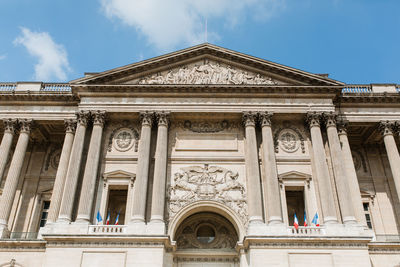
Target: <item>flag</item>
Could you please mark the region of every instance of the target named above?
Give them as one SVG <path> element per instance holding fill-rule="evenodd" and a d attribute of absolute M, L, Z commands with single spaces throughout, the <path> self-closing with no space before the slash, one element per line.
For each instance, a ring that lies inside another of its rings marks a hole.
<path fill-rule="evenodd" d="M 312 221 L 312 224 L 315 226 L 320 226 L 318 222 L 318 214 L 317 211 Z"/>
<path fill-rule="evenodd" d="M 110 212 L 108 212 L 108 215 L 106 221 L 106 225 L 109 225 L 110 223 Z"/>
<path fill-rule="evenodd" d="M 294 223 L 293 224 L 296 230 L 297 230 L 299 226 L 298 221 L 296 214 L 295 212 L 294 215 Z"/>
<path fill-rule="evenodd" d="M 306 227 L 307 226 L 307 222 L 306 211 L 304 211 L 304 226 Z"/>
<path fill-rule="evenodd" d="M 100 213 L 99 210 L 96 217 L 97 225 L 98 225 L 102 222 L 102 218 Z"/>
<path fill-rule="evenodd" d="M 119 217 L 120 213 L 118 213 L 118 214 L 115 221 L 115 225 L 118 225 L 119 223 Z"/>

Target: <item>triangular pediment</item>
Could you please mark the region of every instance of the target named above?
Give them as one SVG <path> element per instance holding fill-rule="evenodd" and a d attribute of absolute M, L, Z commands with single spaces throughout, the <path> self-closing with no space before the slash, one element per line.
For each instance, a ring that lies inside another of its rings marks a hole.
<path fill-rule="evenodd" d="M 281 179 L 304 179 L 306 180 L 311 178 L 311 175 L 304 173 L 296 171 L 290 171 L 278 175 L 278 178 Z"/>
<path fill-rule="evenodd" d="M 194 84 L 249 85 L 263 85 L 267 86 L 288 85 L 299 85 L 334 86 L 344 84 L 320 75 L 309 73 L 265 60 L 240 53 L 213 45 L 207 43 L 136 63 L 106 71 L 99 73 L 93 73 L 77 80 L 71 81 L 71 85 L 90 84 L 114 84 L 151 85 L 170 84 L 185 85 Z"/>

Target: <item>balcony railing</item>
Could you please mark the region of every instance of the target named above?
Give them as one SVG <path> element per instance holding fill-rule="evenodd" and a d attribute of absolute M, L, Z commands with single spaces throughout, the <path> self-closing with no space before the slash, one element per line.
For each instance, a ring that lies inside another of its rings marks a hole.
<path fill-rule="evenodd" d="M 32 240 L 37 239 L 38 235 L 38 232 L 11 232 L 10 235 L 10 239 L 25 240 Z"/>
<path fill-rule="evenodd" d="M 347 85 L 342 89 L 342 93 L 372 93 L 372 86 L 370 85 Z"/>
<path fill-rule="evenodd" d="M 311 236 L 324 235 L 325 233 L 325 229 L 322 227 L 315 227 L 309 226 L 303 227 L 305 226 L 299 226 L 297 230 L 295 227 L 289 227 L 288 230 L 288 234 L 294 236 Z"/>
<path fill-rule="evenodd" d="M 71 88 L 69 84 L 57 83 L 43 83 L 41 89 L 41 91 L 45 91 L 60 92 L 70 92 L 71 90 Z"/>
<path fill-rule="evenodd" d="M 110 235 L 117 234 L 124 234 L 126 231 L 126 226 L 124 225 L 90 225 L 88 229 L 88 234 Z"/>
<path fill-rule="evenodd" d="M 0 83 L 0 91 L 14 91 L 16 87 L 16 83 Z"/>

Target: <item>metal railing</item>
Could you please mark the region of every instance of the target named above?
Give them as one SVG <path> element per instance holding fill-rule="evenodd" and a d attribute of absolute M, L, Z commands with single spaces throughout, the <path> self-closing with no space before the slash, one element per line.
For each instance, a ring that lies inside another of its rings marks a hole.
<path fill-rule="evenodd" d="M 126 232 L 126 225 L 89 225 L 88 232 L 88 234 L 100 234 L 105 235 L 122 234 Z"/>
<path fill-rule="evenodd" d="M 288 233 L 289 235 L 298 236 L 310 236 L 323 235 L 325 234 L 325 230 L 323 227 L 305 226 L 299 226 L 297 230 L 293 225 L 293 228 L 291 225 L 288 229 Z"/>
<path fill-rule="evenodd" d="M 25 240 L 32 240 L 37 239 L 38 235 L 38 232 L 11 232 L 10 235 L 10 239 Z"/>

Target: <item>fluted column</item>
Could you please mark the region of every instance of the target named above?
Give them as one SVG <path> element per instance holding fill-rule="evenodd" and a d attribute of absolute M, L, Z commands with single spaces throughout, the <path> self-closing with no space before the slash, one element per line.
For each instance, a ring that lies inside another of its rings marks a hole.
<path fill-rule="evenodd" d="M 319 192 L 323 215 L 323 219 L 325 224 L 333 224 L 338 222 L 335 207 L 334 201 L 333 190 L 331 185 L 329 172 L 323 142 L 320 126 L 321 113 L 315 112 L 311 112 L 307 114 L 307 121 L 309 125 L 310 129 L 311 138 L 313 151 L 313 158 L 315 166 L 315 170 L 318 184 Z"/>
<path fill-rule="evenodd" d="M 343 166 L 345 170 L 349 188 L 351 199 L 354 209 L 354 213 L 357 220 L 361 225 L 367 227 L 365 216 L 363 209 L 363 205 L 358 181 L 355 167 L 348 139 L 347 132 L 347 122 L 343 121 L 338 122 L 339 139 L 342 145 Z"/>
<path fill-rule="evenodd" d="M 243 121 L 245 128 L 245 133 L 246 139 L 245 143 L 246 147 L 245 159 L 246 167 L 246 179 L 248 191 L 247 193 L 248 209 L 249 219 L 249 223 L 263 223 L 262 214 L 262 204 L 260 179 L 259 162 L 257 148 L 256 131 L 255 129 L 257 116 L 255 113 L 249 112 L 243 112 Z"/>
<path fill-rule="evenodd" d="M 19 136 L 15 150 L 10 166 L 1 198 L 0 201 L 0 227 L 6 230 L 14 199 L 19 179 L 23 165 L 26 152 L 29 140 L 29 136 L 31 131 L 32 121 L 28 119 L 19 120 L 20 126 L 20 132 Z"/>
<path fill-rule="evenodd" d="M 58 167 L 52 193 L 49 211 L 47 219 L 47 223 L 52 223 L 57 220 L 60 208 L 65 182 L 68 166 L 69 161 L 73 142 L 76 128 L 76 120 L 68 119 L 70 120 L 65 120 L 65 126 L 66 132 L 63 145 Z"/>
<path fill-rule="evenodd" d="M 151 131 L 153 120 L 153 113 L 148 112 L 144 112 L 140 114 L 140 116 L 142 125 L 141 130 L 139 146 L 138 165 L 137 163 L 136 179 L 134 189 L 133 203 L 132 212 L 131 222 L 133 223 L 140 222 L 145 222 L 145 215 L 146 201 L 148 181 L 149 170 L 150 156 L 150 151 Z"/>
<path fill-rule="evenodd" d="M 82 111 L 77 114 L 77 126 L 75 136 L 72 147 L 71 152 L 66 178 L 60 210 L 57 222 L 63 223 L 67 223 L 71 222 L 72 218 L 72 214 L 74 201 L 76 196 L 76 191 L 78 182 L 78 178 L 80 170 L 85 137 L 89 114 L 90 113 L 86 111 Z"/>
<path fill-rule="evenodd" d="M 262 129 L 262 135 L 263 149 L 262 153 L 263 167 L 265 177 L 264 184 L 264 204 L 267 210 L 268 219 L 266 219 L 268 224 L 272 225 L 275 224 L 282 224 L 283 222 L 280 193 L 278 180 L 273 137 L 271 126 L 271 121 L 272 113 L 268 112 L 260 114 L 261 125 Z"/>
<path fill-rule="evenodd" d="M 83 179 L 78 209 L 78 213 L 77 217 L 76 222 L 81 223 L 85 223 L 89 224 L 94 200 L 94 195 L 97 176 L 100 155 L 101 147 L 101 142 L 106 113 L 103 111 L 97 111 L 92 113 L 93 125 L 92 133 L 90 141 L 86 164 Z"/>
<path fill-rule="evenodd" d="M 15 132 L 16 128 L 17 120 L 13 119 L 8 119 L 4 120 L 4 127 L 5 129 L 3 137 L 1 142 L 0 149 L 0 184 L 1 184 L 4 173 L 9 156 L 10 150 Z"/>
<path fill-rule="evenodd" d="M 168 113 L 161 112 L 156 114 L 158 126 L 156 149 L 155 159 L 154 174 L 153 188 L 152 197 L 151 218 L 151 222 L 164 222 L 164 215 L 165 193 L 167 166 L 168 133 L 169 115 Z"/>
<path fill-rule="evenodd" d="M 390 121 L 383 121 L 379 123 L 379 128 L 383 137 L 384 142 L 390 166 L 397 193 L 400 199 L 400 158 L 398 150 L 397 145 L 394 138 L 395 123 Z"/>
<path fill-rule="evenodd" d="M 347 180 L 346 173 L 344 167 L 341 147 L 336 126 L 336 114 L 332 112 L 324 114 L 326 125 L 327 134 L 333 166 L 337 191 L 342 218 L 344 224 L 355 224 L 357 223 L 355 218 L 353 205 L 352 198 L 350 194 L 349 185 Z"/>

